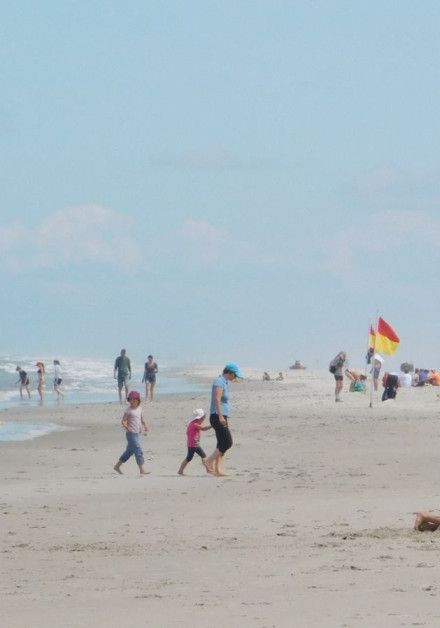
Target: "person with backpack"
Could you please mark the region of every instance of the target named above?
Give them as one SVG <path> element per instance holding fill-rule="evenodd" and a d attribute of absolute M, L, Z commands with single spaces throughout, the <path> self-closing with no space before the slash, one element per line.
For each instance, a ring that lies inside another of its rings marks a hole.
<path fill-rule="evenodd" d="M 341 394 L 343 387 L 343 373 L 344 367 L 347 362 L 347 355 L 345 351 L 340 351 L 330 363 L 329 366 L 329 372 L 334 375 L 335 383 L 335 402 L 342 402 Z"/>

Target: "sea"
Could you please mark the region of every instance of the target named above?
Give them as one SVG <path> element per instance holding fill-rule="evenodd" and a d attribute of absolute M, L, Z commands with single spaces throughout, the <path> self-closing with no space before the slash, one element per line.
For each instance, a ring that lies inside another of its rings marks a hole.
<path fill-rule="evenodd" d="M 57 396 L 53 390 L 53 358 L 44 359 L 40 356 L 10 355 L 0 357 L 0 409 L 40 406 L 45 407 L 58 405 Z M 74 405 L 96 403 L 118 402 L 117 382 L 113 377 L 114 360 L 90 358 L 66 358 L 59 361 L 61 365 L 62 383 L 61 388 L 65 396 L 62 405 Z M 7 414 L 2 412 L 0 428 L 0 441 L 25 440 L 43 435 L 58 428 L 53 424 L 7 421 Z M 167 368 L 160 365 L 155 392 L 155 397 L 176 393 L 196 393 L 205 391 L 206 389 L 182 378 L 174 377 L 167 373 Z M 27 393 L 22 400 L 19 393 L 17 366 L 22 368 L 29 374 L 31 399 L 27 399 Z M 37 389 L 37 368 L 35 364 L 42 360 L 46 368 L 44 404 L 40 404 Z M 143 395 L 145 390 L 142 383 L 143 365 L 139 369 L 133 368 L 130 388 L 139 390 Z"/>

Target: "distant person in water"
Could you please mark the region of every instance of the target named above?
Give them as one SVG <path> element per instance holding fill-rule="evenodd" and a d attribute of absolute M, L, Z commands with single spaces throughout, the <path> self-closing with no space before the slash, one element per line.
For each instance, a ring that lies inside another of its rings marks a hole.
<path fill-rule="evenodd" d="M 118 387 L 119 400 L 121 404 L 123 403 L 122 398 L 122 389 L 125 388 L 125 398 L 128 398 L 128 389 L 129 381 L 131 378 L 131 364 L 130 360 L 126 354 L 126 349 L 121 349 L 120 355 L 116 358 L 114 366 L 114 378 L 117 379 Z"/>
<path fill-rule="evenodd" d="M 264 372 L 262 378 L 263 381 L 270 381 L 271 379 L 270 374 L 269 376 L 268 372 Z"/>
<path fill-rule="evenodd" d="M 277 377 L 276 380 L 277 381 L 283 381 L 284 379 L 283 373 L 281 372 L 279 372 Z"/>
<path fill-rule="evenodd" d="M 43 402 L 44 397 L 45 377 L 45 367 L 44 363 L 39 361 L 39 362 L 36 363 L 37 368 L 38 366 L 37 375 L 38 379 L 37 384 L 37 390 L 40 398 L 40 402 Z"/>
<path fill-rule="evenodd" d="M 19 384 L 19 390 L 21 399 L 23 399 L 23 391 L 26 390 L 29 400 L 31 396 L 29 387 L 30 381 L 29 383 L 29 378 L 26 371 L 24 371 L 20 366 L 16 366 L 16 372 L 17 370 L 19 377 L 19 381 L 18 379 L 17 384 Z"/>
<path fill-rule="evenodd" d="M 64 394 L 61 389 L 62 379 L 62 375 L 60 361 L 56 359 L 53 361 L 54 369 L 54 377 L 53 381 L 54 391 L 57 395 L 57 400 L 64 399 Z"/>
<path fill-rule="evenodd" d="M 206 465 L 209 472 L 220 477 L 226 475 L 224 469 L 224 457 L 226 452 L 232 447 L 233 443 L 232 437 L 228 423 L 231 408 L 230 401 L 229 383 L 237 379 L 242 377 L 238 365 L 234 363 L 227 363 L 224 368 L 222 374 L 215 379 L 212 386 L 210 413 L 210 423 L 216 433 L 217 443 L 215 451 L 206 460 Z"/>
<path fill-rule="evenodd" d="M 156 375 L 158 372 L 158 366 L 154 359 L 152 355 L 149 355 L 146 362 L 144 366 L 144 372 L 142 382 L 145 383 L 145 396 L 146 402 L 150 397 L 150 401 L 153 401 L 154 394 L 154 390 L 156 383 Z"/>

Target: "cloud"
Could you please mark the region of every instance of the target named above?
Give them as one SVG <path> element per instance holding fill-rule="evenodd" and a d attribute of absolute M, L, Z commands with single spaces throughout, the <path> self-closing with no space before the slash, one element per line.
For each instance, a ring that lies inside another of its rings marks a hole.
<path fill-rule="evenodd" d="M 251 229 L 243 236 L 234 231 L 234 225 L 226 227 L 203 220 L 187 220 L 172 238 L 176 242 L 175 255 L 180 265 L 201 269 L 220 265 L 224 268 L 238 267 L 263 268 L 269 271 L 284 271 L 305 277 L 317 276 L 349 280 L 361 284 L 374 274 L 377 280 L 397 276 L 406 281 L 423 281 L 440 261 L 440 217 L 424 211 L 390 210 L 365 215 L 363 219 L 345 227 L 321 228 L 317 225 L 315 229 L 300 225 L 295 229 L 280 233 L 275 242 L 269 238 L 253 237 Z M 423 259 L 430 259 L 429 268 L 423 267 Z"/>
<path fill-rule="evenodd" d="M 377 168 L 363 174 L 355 180 L 355 187 L 360 194 L 364 195 L 373 195 L 389 191 L 394 189 L 405 181 L 405 177 L 402 171 L 387 165 L 382 166 Z"/>
<path fill-rule="evenodd" d="M 362 223 L 338 230 L 333 234 L 319 235 L 308 241 L 307 248 L 303 247 L 303 256 L 310 260 L 309 270 L 326 272 L 335 276 L 350 275 L 367 276 L 374 269 L 386 274 L 398 271 L 402 277 L 405 270 L 415 266 L 417 259 L 431 259 L 432 264 L 439 256 L 440 238 L 440 218 L 427 212 L 413 211 L 389 210 L 367 215 Z"/>
<path fill-rule="evenodd" d="M 271 160 L 255 157 L 241 157 L 237 155 L 232 151 L 222 146 L 212 145 L 197 149 L 183 151 L 179 153 L 163 153 L 150 157 L 150 165 L 155 168 L 159 169 L 180 170 L 197 170 L 220 171 L 249 170 L 256 170 L 269 168 L 273 166 L 273 162 Z"/>
<path fill-rule="evenodd" d="M 128 271 L 142 260 L 142 252 L 139 243 L 127 234 L 127 218 L 112 210 L 98 205 L 89 205 L 59 210 L 50 215 L 45 221 L 33 228 L 21 224 L 17 224 L 0 228 L 0 253 L 2 269 L 12 272 L 24 272 L 37 269 L 45 269 L 84 264 L 109 264 Z M 120 264 L 123 257 L 124 263 Z"/>
<path fill-rule="evenodd" d="M 186 220 L 176 235 L 176 240 L 178 244 L 179 257 L 187 264 L 201 268 L 221 264 L 223 268 L 236 267 L 244 265 L 258 267 L 281 263 L 282 259 L 276 250 L 271 248 L 267 243 L 263 244 L 239 237 L 230 229 L 202 220 Z"/>

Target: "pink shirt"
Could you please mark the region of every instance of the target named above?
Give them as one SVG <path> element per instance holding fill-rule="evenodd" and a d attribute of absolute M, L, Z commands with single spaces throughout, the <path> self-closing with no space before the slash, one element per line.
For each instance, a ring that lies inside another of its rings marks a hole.
<path fill-rule="evenodd" d="M 143 418 L 142 411 L 140 404 L 137 408 L 128 408 L 125 414 L 127 419 L 127 423 L 128 431 L 135 433 L 140 433 L 142 430 L 142 416 Z"/>
<path fill-rule="evenodd" d="M 200 438 L 200 424 L 196 418 L 188 424 L 187 429 L 187 447 L 198 447 Z"/>

